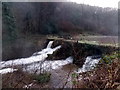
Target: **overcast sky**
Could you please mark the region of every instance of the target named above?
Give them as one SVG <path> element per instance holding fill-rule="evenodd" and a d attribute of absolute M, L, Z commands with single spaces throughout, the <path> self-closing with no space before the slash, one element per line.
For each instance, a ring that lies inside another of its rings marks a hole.
<path fill-rule="evenodd" d="M 64 2 L 68 1 L 75 2 L 80 4 L 83 3 L 81 4 L 85 3 L 83 4 L 88 4 L 92 6 L 106 7 L 109 7 L 118 8 L 118 3 L 120 0 L 1 0 L 4 2 L 11 2 L 9 1 L 15 2 L 19 2 L 17 1 L 22 2 L 62 2 L 66 1 Z"/>
<path fill-rule="evenodd" d="M 67 0 L 70 1 L 78 3 L 82 3 L 87 4 L 94 6 L 105 7 L 109 7 L 118 8 L 118 3 L 120 0 Z"/>

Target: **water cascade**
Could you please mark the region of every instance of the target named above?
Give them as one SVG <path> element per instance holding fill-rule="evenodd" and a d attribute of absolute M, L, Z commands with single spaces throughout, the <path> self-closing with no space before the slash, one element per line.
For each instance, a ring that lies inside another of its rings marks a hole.
<path fill-rule="evenodd" d="M 98 64 L 101 58 L 99 57 L 101 56 L 88 56 L 85 61 L 82 67 L 83 68 L 79 68 L 77 73 L 80 73 L 92 70 L 93 69 L 95 69 L 93 68 L 97 65 L 95 64 Z"/>
<path fill-rule="evenodd" d="M 1 68 L 10 67 L 8 66 L 22 65 L 31 64 L 37 62 L 44 61 L 48 56 L 48 54 L 53 54 L 53 52 L 61 48 L 61 46 L 58 46 L 52 49 L 51 47 L 53 43 L 53 41 L 50 41 L 47 46 L 48 47 L 39 52 L 34 53 L 31 57 L 18 59 L 13 60 L 5 61 L 0 62 Z M 2 74 L 2 68 L 0 71 Z"/>
<path fill-rule="evenodd" d="M 50 41 L 45 49 L 42 50 L 38 52 L 35 52 L 31 57 L 18 59 L 13 60 L 5 61 L 0 62 L 2 70 L 1 68 L 0 73 L 3 74 L 16 71 L 18 69 L 8 68 L 12 66 L 22 65 L 23 67 L 24 72 L 26 69 L 28 72 L 32 72 L 34 73 L 36 71 L 49 71 L 55 69 L 57 69 L 63 66 L 64 65 L 68 64 L 73 63 L 73 59 L 72 56 L 69 57 L 64 60 L 56 60 L 52 61 L 50 60 L 46 60 L 46 59 L 48 56 L 48 54 L 53 54 L 53 52 L 61 48 L 61 46 L 58 46 L 54 48 L 51 48 L 51 47 L 53 43 L 53 41 Z M 93 68 L 97 65 L 101 58 L 99 57 L 101 56 L 88 56 L 85 61 L 82 67 L 83 68 L 77 69 L 79 70 L 75 73 L 80 73 L 84 72 L 89 71 L 92 69 L 95 69 Z"/>

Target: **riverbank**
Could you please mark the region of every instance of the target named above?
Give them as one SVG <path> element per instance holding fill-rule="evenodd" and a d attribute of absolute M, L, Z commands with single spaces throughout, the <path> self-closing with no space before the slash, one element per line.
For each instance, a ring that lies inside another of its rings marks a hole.
<path fill-rule="evenodd" d="M 62 88 L 95 88 L 99 89 L 100 88 L 108 88 L 115 89 L 119 90 L 120 82 L 120 67 L 119 56 L 117 56 L 117 54 L 118 53 L 108 56 L 108 58 L 101 59 L 101 61 L 97 66 L 97 67 L 92 70 L 87 72 L 79 73 L 73 72 L 79 68 L 72 64 L 65 65 L 62 67 L 55 70 L 50 70 L 52 71 L 48 73 L 52 74 L 50 75 L 50 79 L 49 81 L 44 83 L 40 83 L 34 78 L 35 76 L 35 74 L 31 74 L 24 71 L 24 73 L 20 68 L 19 70 L 12 73 L 4 74 L 2 78 L 3 80 L 3 88 Z M 108 60 L 108 62 L 106 61 L 105 63 L 105 60 Z M 8 80 L 7 78 L 12 78 Z M 102 61 L 103 59 L 104 61 L 104 62 Z M 114 56 L 115 54 L 116 56 Z M 48 78 L 47 76 L 46 78 Z M 110 57 L 112 58 L 109 58 Z"/>
<path fill-rule="evenodd" d="M 97 66 L 94 70 L 88 72 L 77 74 L 75 74 L 76 78 L 75 76 L 73 80 L 75 82 L 74 85 L 75 88 L 95 88 L 100 89 L 100 88 L 104 89 L 108 88 L 111 89 L 120 90 L 120 63 L 119 61 L 120 57 L 120 53 L 114 53 L 108 56 L 104 56 L 104 58 L 102 58 Z"/>
<path fill-rule="evenodd" d="M 69 42 L 60 40 L 50 41 L 48 40 L 49 42 L 45 48 L 38 52 L 33 53 L 33 54 L 31 57 L 18 59 L 12 61 L 1 62 L 3 69 L 8 67 L 15 69 L 15 71 L 10 72 L 6 74 L 3 74 L 3 81 L 8 83 L 12 83 L 9 87 L 9 85 L 4 83 L 3 86 L 3 87 L 30 88 L 38 88 L 36 87 L 43 88 L 82 88 L 82 87 L 81 83 L 78 84 L 79 80 L 81 80 L 81 74 L 85 79 L 86 81 L 86 75 L 88 79 L 88 76 L 89 72 L 92 72 L 96 70 L 96 63 L 97 64 L 98 64 L 100 60 L 101 63 L 101 58 L 103 58 L 100 54 L 104 55 L 111 55 L 112 53 L 113 52 L 117 50 L 116 48 L 112 48 L 107 46 L 106 47 L 80 43 L 76 42 Z M 117 58 L 113 56 L 107 56 L 107 58 L 106 57 L 102 60 L 108 63 L 111 58 L 113 60 Z M 98 70 L 95 72 L 100 71 L 99 68 L 100 67 L 104 67 L 102 66 L 106 65 L 104 68 L 108 69 L 106 66 L 109 66 L 109 64 L 103 63 L 101 66 L 97 67 Z M 86 69 L 86 67 L 89 67 L 90 69 L 91 70 L 87 71 L 88 70 L 87 68 L 84 72 L 84 65 Z M 117 70 L 117 75 L 119 75 L 119 66 L 117 66 L 118 72 Z M 87 82 L 85 82 L 85 84 L 83 86 L 90 87 L 86 85 Z M 80 69 L 83 68 L 82 71 L 79 72 L 79 68 Z M 50 74 L 50 76 L 46 75 L 46 72 Z M 10 80 L 6 81 L 7 79 L 5 78 L 11 78 Z M 77 78 L 78 82 L 76 80 L 76 76 L 80 78 Z M 45 80 L 45 84 L 40 82 L 44 82 Z M 106 52 L 101 52 L 101 50 Z M 94 68 L 90 68 L 93 66 L 94 66 Z M 48 78 L 47 80 L 44 78 Z M 16 81 L 16 83 L 13 82 Z M 85 74 L 88 73 L 87 75 Z M 16 77 L 18 78 L 14 78 L 15 77 Z M 12 80 L 13 77 L 14 79 Z M 68 58 L 67 56 L 68 54 Z M 14 66 L 15 64 L 15 68 Z"/>

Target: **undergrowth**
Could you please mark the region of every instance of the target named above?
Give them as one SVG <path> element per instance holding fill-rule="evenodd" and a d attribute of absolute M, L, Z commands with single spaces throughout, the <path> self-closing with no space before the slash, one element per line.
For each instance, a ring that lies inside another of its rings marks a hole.
<path fill-rule="evenodd" d="M 77 75 L 79 76 L 75 75 L 72 75 L 76 77 L 76 81 L 75 78 L 73 84 L 75 88 L 93 88 L 102 89 L 100 88 L 104 89 L 108 88 L 112 89 L 116 89 L 120 90 L 120 62 L 119 60 L 120 56 L 120 52 L 115 52 L 110 55 L 107 55 L 103 56 L 101 60 L 100 59 L 100 64 L 93 70 L 85 73 L 81 73 Z"/>
<path fill-rule="evenodd" d="M 49 73 L 42 73 L 44 74 L 35 75 L 34 78 L 38 83 L 46 83 L 50 81 L 50 78 L 51 74 Z"/>

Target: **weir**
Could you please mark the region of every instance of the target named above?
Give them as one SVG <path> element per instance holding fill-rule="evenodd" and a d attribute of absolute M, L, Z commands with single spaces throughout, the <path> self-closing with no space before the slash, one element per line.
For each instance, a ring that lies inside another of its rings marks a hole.
<path fill-rule="evenodd" d="M 16 71 L 18 69 L 9 68 L 9 66 L 24 65 L 28 65 L 25 67 L 23 67 L 23 70 L 26 70 L 30 72 L 32 71 L 33 72 L 37 70 L 40 71 L 41 70 L 44 71 L 44 70 L 49 71 L 51 69 L 56 69 L 67 64 L 73 63 L 74 64 L 79 65 L 77 66 L 82 67 L 76 72 L 79 73 L 89 71 L 95 67 L 98 63 L 100 60 L 103 53 L 101 52 L 102 50 L 107 54 L 111 53 L 110 50 L 112 51 L 117 50 L 116 48 L 106 47 L 97 46 L 93 45 L 83 44 L 76 42 L 72 43 L 59 40 L 54 40 L 56 41 L 49 41 L 49 42 L 46 48 L 38 52 L 33 53 L 33 55 L 31 57 L 18 59 L 13 60 L 5 61 L 0 62 L 2 68 L 5 68 L 0 70 L 0 73 L 4 73 L 3 74 Z M 49 59 L 50 58 L 50 54 L 52 58 L 53 57 L 55 58 L 53 59 Z M 48 61 L 44 61 L 47 59 L 48 59 L 50 60 Z M 39 69 L 40 66 L 40 70 Z M 56 58 L 58 59 L 55 59 Z"/>
<path fill-rule="evenodd" d="M 51 47 L 53 48 L 59 45 L 61 45 L 61 48 L 57 51 L 53 53 L 54 54 L 48 56 L 48 59 L 56 60 L 59 59 L 57 60 L 62 59 L 64 59 L 70 56 L 73 56 L 74 61 L 72 62 L 75 64 L 79 66 L 80 67 L 82 67 L 85 61 L 85 60 L 88 56 L 92 56 L 93 59 L 101 58 L 103 55 L 110 54 L 115 51 L 118 51 L 118 47 L 109 46 L 97 45 L 85 43 L 80 43 L 76 41 L 72 42 L 74 41 L 63 40 L 59 39 L 61 40 L 57 40 L 55 39 L 52 46 Z M 50 40 L 52 39 L 48 39 L 48 41 Z"/>
<path fill-rule="evenodd" d="M 24 65 L 33 63 L 43 61 L 48 57 L 48 54 L 53 54 L 54 50 L 55 52 L 56 50 L 61 48 L 61 46 L 58 46 L 52 49 L 51 46 L 53 41 L 50 41 L 48 44 L 47 48 L 46 48 L 39 52 L 34 53 L 31 57 L 18 59 L 13 60 L 5 61 L 0 62 L 1 68 L 12 66 L 19 65 Z"/>

